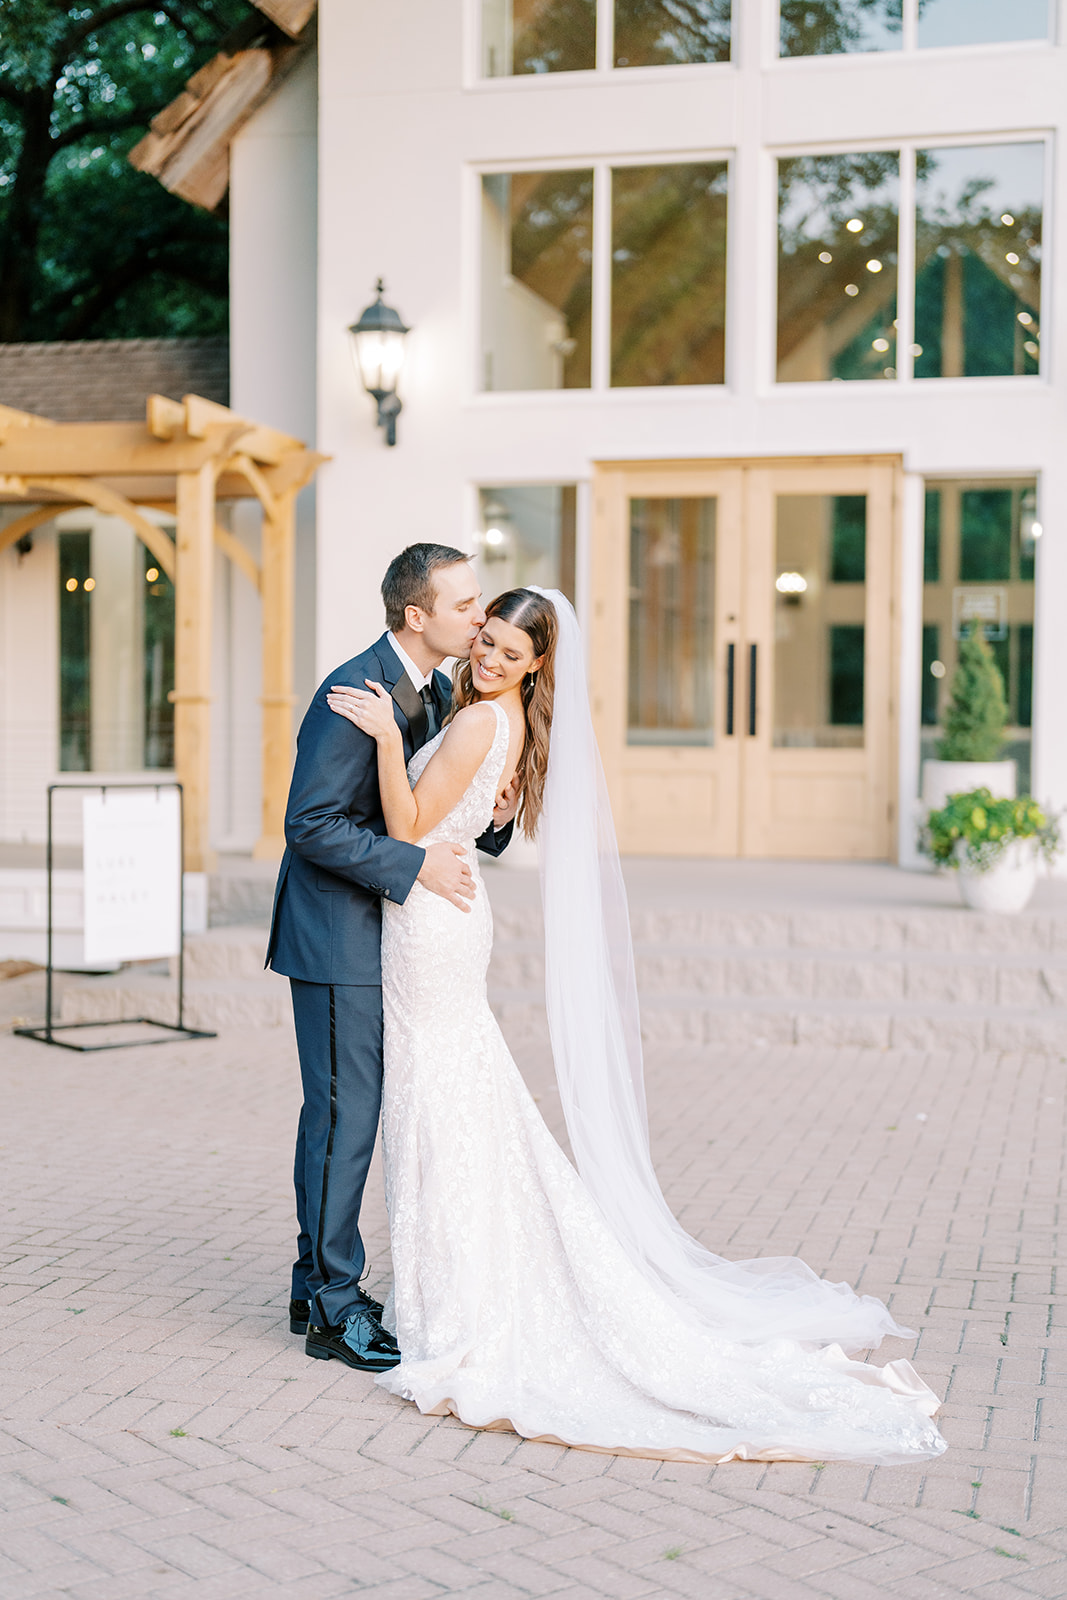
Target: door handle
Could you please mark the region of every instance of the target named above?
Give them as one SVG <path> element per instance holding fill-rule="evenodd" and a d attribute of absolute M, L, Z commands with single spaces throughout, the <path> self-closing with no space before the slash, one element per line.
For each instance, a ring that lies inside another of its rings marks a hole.
<path fill-rule="evenodd" d="M 755 736 L 757 731 L 757 643 L 749 643 L 748 722 L 748 736 Z"/>
<path fill-rule="evenodd" d="M 727 646 L 726 665 L 726 695 L 725 718 L 725 736 L 733 736 L 735 732 L 735 665 L 736 647 L 734 642 L 729 642 Z"/>

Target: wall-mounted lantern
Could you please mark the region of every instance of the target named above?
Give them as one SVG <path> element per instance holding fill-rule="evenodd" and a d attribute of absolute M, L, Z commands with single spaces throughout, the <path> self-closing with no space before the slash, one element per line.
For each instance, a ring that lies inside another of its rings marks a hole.
<path fill-rule="evenodd" d="M 387 446 L 396 444 L 396 420 L 402 408 L 397 389 L 404 358 L 404 339 L 409 330 L 397 312 L 383 302 L 384 282 L 380 277 L 376 285 L 376 299 L 349 328 L 355 362 L 363 387 L 377 402 L 377 425 L 385 430 Z"/>

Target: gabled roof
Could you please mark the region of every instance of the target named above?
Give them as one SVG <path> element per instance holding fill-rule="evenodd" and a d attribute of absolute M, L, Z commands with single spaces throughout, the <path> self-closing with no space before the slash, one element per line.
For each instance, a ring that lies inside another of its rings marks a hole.
<path fill-rule="evenodd" d="M 262 15 L 251 17 L 226 36 L 218 53 L 187 81 L 184 91 L 152 120 L 149 131 L 130 153 L 129 159 L 135 167 L 157 178 L 170 191 L 205 210 L 215 211 L 224 201 L 229 183 L 229 146 L 236 133 L 274 91 L 314 43 L 316 0 L 251 0 Z"/>

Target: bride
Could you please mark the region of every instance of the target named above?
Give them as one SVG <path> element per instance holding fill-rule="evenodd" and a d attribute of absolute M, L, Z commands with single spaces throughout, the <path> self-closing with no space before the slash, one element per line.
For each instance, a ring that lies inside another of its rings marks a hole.
<path fill-rule="evenodd" d="M 848 1358 L 892 1335 L 907 1336 L 879 1301 L 823 1280 L 795 1257 L 728 1263 L 688 1237 L 663 1200 L 649 1156 L 632 951 L 617 849 L 588 707 L 581 637 L 573 610 L 560 592 L 524 587 L 499 596 L 455 678 L 452 720 L 406 766 L 390 698 L 380 685 L 334 691 L 329 705 L 376 740 L 383 813 L 391 837 L 418 843 L 463 842 L 477 887 L 472 910 L 463 911 L 416 883 L 403 905 L 385 902 L 382 946 L 385 1064 L 382 1128 L 394 1278 L 385 1319 L 396 1331 L 402 1361 L 375 1381 L 433 1415 L 452 1413 L 470 1425 L 611 1453 L 711 1462 L 733 1459 L 904 1462 L 939 1455 L 946 1445 L 931 1418 L 940 1403 L 905 1360 L 878 1367 Z M 538 837 L 546 936 L 546 994 L 553 1056 L 577 1172 L 548 1132 L 487 1005 L 486 976 L 492 941 L 491 913 L 473 845 L 512 778 L 520 790 L 524 831 Z"/>

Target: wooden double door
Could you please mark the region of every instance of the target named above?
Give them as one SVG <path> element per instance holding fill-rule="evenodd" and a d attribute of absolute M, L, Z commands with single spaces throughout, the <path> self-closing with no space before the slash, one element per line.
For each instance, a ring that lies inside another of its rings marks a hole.
<path fill-rule="evenodd" d="M 899 457 L 766 461 L 597 464 L 591 570 L 590 676 L 596 724 L 623 851 L 629 854 L 884 859 L 893 854 L 893 810 Z"/>

